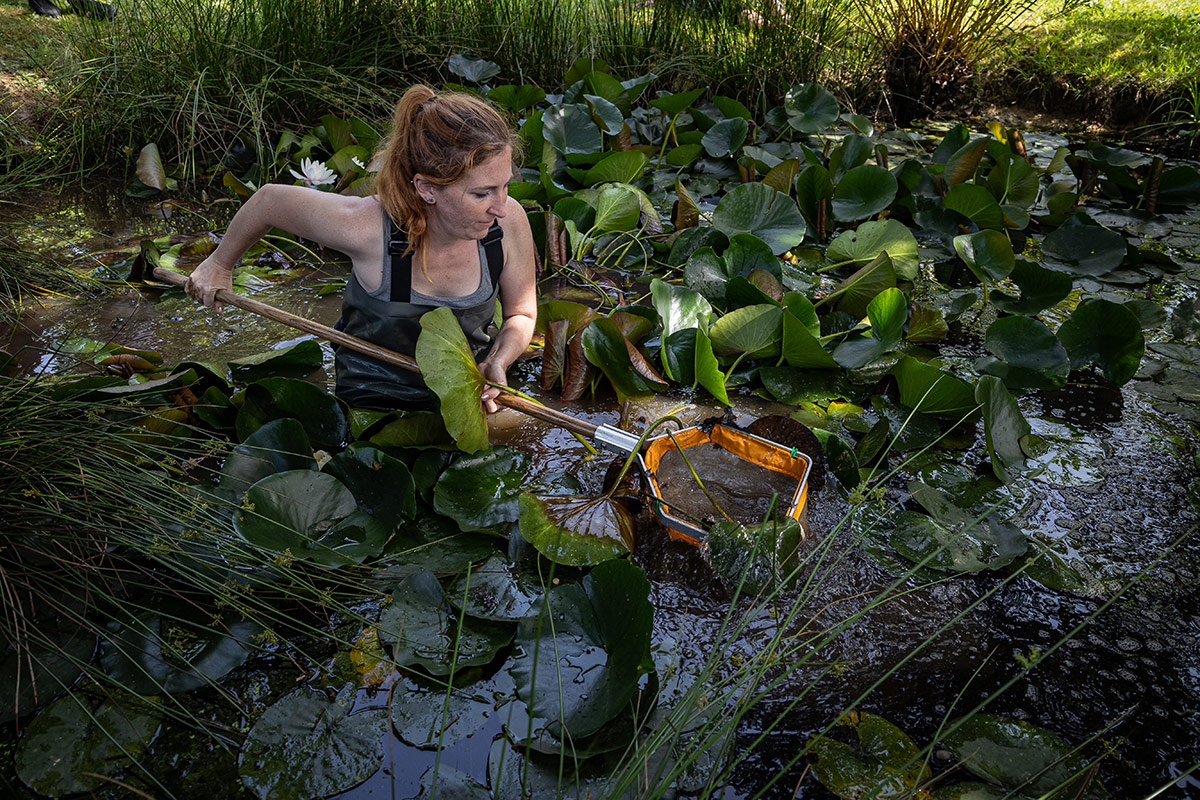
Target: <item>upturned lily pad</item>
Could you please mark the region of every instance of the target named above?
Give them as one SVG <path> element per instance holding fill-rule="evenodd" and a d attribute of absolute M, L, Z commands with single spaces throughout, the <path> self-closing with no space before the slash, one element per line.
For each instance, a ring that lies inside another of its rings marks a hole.
<path fill-rule="evenodd" d="M 1028 259 L 1019 258 L 1014 260 L 1012 271 L 1008 276 L 1020 289 L 1020 298 L 1017 299 L 997 290 L 992 291 L 989 297 L 990 302 L 1003 311 L 1014 314 L 1032 315 L 1055 305 L 1068 296 L 1073 286 L 1073 281 L 1070 275 L 1054 270 L 1047 269 Z"/>
<path fill-rule="evenodd" d="M 1091 362 L 1098 363 L 1107 379 L 1118 385 L 1124 384 L 1132 378 L 1140 365 L 1146 342 L 1138 318 L 1124 305 L 1101 299 L 1092 299 L 1080 304 L 1058 331 L 1058 337 L 1070 358 L 1071 369 L 1077 369 Z"/>
<path fill-rule="evenodd" d="M 399 666 L 420 665 L 434 675 L 446 675 L 464 668 L 488 663 L 513 637 L 513 627 L 508 624 L 459 616 L 450 605 L 440 584 L 431 572 L 420 572 L 407 577 L 391 595 L 391 601 L 380 614 L 379 629 L 385 640 L 394 641 L 395 660 Z"/>
<path fill-rule="evenodd" d="M 716 254 L 711 247 L 705 246 L 692 252 L 685 265 L 684 274 L 687 287 L 710 301 L 723 304 L 725 300 L 726 286 L 731 277 L 724 258 Z"/>
<path fill-rule="evenodd" d="M 1008 387 L 1018 388 L 1054 389 L 1064 385 L 1071 367 L 1067 352 L 1058 338 L 1041 322 L 1031 317 L 1014 316 L 998 319 L 990 325 L 985 337 L 985 347 L 997 357 L 980 359 L 978 366 L 981 372 L 1001 378 Z"/>
<path fill-rule="evenodd" d="M 494 713 L 515 698 L 515 688 L 507 672 L 502 670 L 491 680 L 460 688 L 448 687 L 427 688 L 409 680 L 393 689 L 391 708 L 391 721 L 400 738 L 408 744 L 418 748 L 447 748 L 470 737 L 480 729 Z"/>
<path fill-rule="evenodd" d="M 362 562 L 366 558 L 380 553 L 390 531 L 389 527 L 359 510 L 355 496 L 340 481 L 328 474 L 303 470 L 296 470 L 269 475 L 248 489 L 242 508 L 234 515 L 234 527 L 249 543 L 273 551 L 290 551 L 293 556 L 331 566 Z"/>
<path fill-rule="evenodd" d="M 745 354 L 752 358 L 773 357 L 778 355 L 782 337 L 782 310 L 778 305 L 761 304 L 736 309 L 718 319 L 708 332 L 715 353 L 729 355 Z"/>
<path fill-rule="evenodd" d="M 455 520 L 463 531 L 492 530 L 503 524 L 516 521 L 518 517 L 517 497 L 524 482 L 529 463 L 528 455 L 503 445 L 482 452 L 459 458 L 449 465 L 439 478 L 434 488 L 434 507 L 438 512 Z"/>
<path fill-rule="evenodd" d="M 932 776 L 920 751 L 909 736 L 883 717 L 863 712 L 850 712 L 841 723 L 853 725 L 859 740 L 858 749 L 826 736 L 818 736 L 809 743 L 809 750 L 818 758 L 813 770 L 818 780 L 828 789 L 845 800 L 856 800 L 869 797 L 875 800 L 888 800 L 910 796 Z"/>
<path fill-rule="evenodd" d="M 347 684 L 333 700 L 321 693 L 304 687 L 286 695 L 268 707 L 248 733 L 239 756 L 239 771 L 244 785 L 262 800 L 290 800 L 294 798 L 319 798 L 345 791 L 367 779 L 379 769 L 383 758 L 382 739 L 386 729 L 386 710 L 372 707 L 352 714 L 356 690 Z"/>
<path fill-rule="evenodd" d="M 449 601 L 470 616 L 493 621 L 515 621 L 525 616 L 543 594 L 543 589 L 538 580 L 522 571 L 503 557 L 495 555 L 485 563 L 462 574 L 447 590 Z"/>
<path fill-rule="evenodd" d="M 836 123 L 840 109 L 836 99 L 821 84 L 807 83 L 791 88 L 785 96 L 783 106 L 790 126 L 800 132 L 810 134 L 815 133 Z"/>
<path fill-rule="evenodd" d="M 236 620 L 227 624 L 214 626 L 210 613 L 190 605 L 171 604 L 159 611 L 145 611 L 126 621 L 113 620 L 108 623 L 108 634 L 102 648 L 101 662 L 107 674 L 128 689 L 145 695 L 184 692 L 211 685 L 245 662 L 257 648 L 250 642 L 263 628 L 251 620 Z"/>
<path fill-rule="evenodd" d="M 583 352 L 588 362 L 599 368 L 609 379 L 622 402 L 629 398 L 645 396 L 666 388 L 668 384 L 657 373 L 645 357 L 622 333 L 616 322 L 610 318 L 600 318 L 592 322 L 580 335 Z"/>
<path fill-rule="evenodd" d="M 519 623 L 517 647 L 509 667 L 517 686 L 517 694 L 535 716 L 550 721 L 549 731 L 560 738 L 581 738 L 597 731 L 625 708 L 642 678 L 655 669 L 651 653 L 652 607 L 649 601 L 649 584 L 640 568 L 616 558 L 596 566 L 580 583 L 563 584 L 548 591 L 546 602 Z"/>
<path fill-rule="evenodd" d="M 843 233 L 830 242 L 826 257 L 835 262 L 851 262 L 856 266 L 866 265 L 885 252 L 890 256 L 897 276 L 911 281 L 915 276 L 919 265 L 917 242 L 911 231 L 902 222 L 892 219 L 862 223 L 856 230 Z"/>
<path fill-rule="evenodd" d="M 707 329 L 712 312 L 712 308 L 708 301 L 698 293 L 690 289 L 665 283 L 657 278 L 651 282 L 651 292 L 654 306 L 662 322 L 662 337 L 664 341 L 676 332 L 689 328 Z M 665 352 L 662 361 L 668 378 L 677 379 L 670 368 Z"/>
<path fill-rule="evenodd" d="M 984 230 L 976 233 L 956 236 L 953 241 L 956 252 L 980 281 L 990 280 L 999 280 L 1007 276 L 1013 270 L 1015 259 L 1011 243 L 1007 235 L 999 231 Z"/>
<path fill-rule="evenodd" d="M 739 184 L 726 194 L 712 215 L 712 226 L 729 237 L 742 233 L 750 233 L 765 241 L 774 253 L 779 254 L 799 244 L 803 240 L 806 230 L 806 223 L 795 202 L 789 196 L 761 183 Z"/>
<path fill-rule="evenodd" d="M 423 315 L 420 322 L 422 329 L 415 348 L 415 356 L 427 384 L 439 397 L 441 413 L 448 431 L 462 450 L 471 453 L 484 449 L 488 443 L 487 421 L 480 397 L 486 382 L 479 370 L 462 329 L 452 311 L 447 307 L 440 307 Z"/>
<path fill-rule="evenodd" d="M 864 164 L 850 169 L 838 182 L 832 196 L 832 208 L 835 219 L 845 222 L 855 221 L 873 216 L 888 208 L 895 199 L 898 188 L 897 180 L 889 171 L 873 164 Z"/>
<path fill-rule="evenodd" d="M 866 365 L 897 346 L 902 341 L 904 327 L 908 317 L 908 299 L 899 289 L 891 288 L 881 292 L 868 304 L 867 316 L 871 326 L 870 336 L 844 341 L 834 352 L 833 357 L 840 364 L 848 368 L 858 368 Z"/>
<path fill-rule="evenodd" d="M 553 561 L 573 566 L 597 564 L 632 551 L 634 542 L 633 517 L 621 501 L 608 495 L 595 498 L 555 495 L 535 495 L 524 493 L 520 496 L 520 534 L 545 556 Z"/>
<path fill-rule="evenodd" d="M 405 463 L 372 446 L 352 445 L 344 451 L 337 454 L 323 467 L 323 471 L 334 476 L 352 492 L 360 508 L 386 525 L 394 526 L 403 518 L 412 518 L 416 512 L 415 488 L 412 474 Z"/>
<path fill-rule="evenodd" d="M 960 183 L 950 188 L 943 199 L 944 207 L 948 210 L 957 212 L 982 229 L 1002 230 L 1004 226 L 1004 213 L 991 193 L 983 186 L 970 183 Z"/>
<path fill-rule="evenodd" d="M 936 367 L 925 364 L 911 357 L 907 356 L 890 371 L 896 377 L 900 392 L 900 400 L 904 405 L 924 413 L 955 418 L 973 415 L 977 407 L 972 387 L 960 378 Z"/>
<path fill-rule="evenodd" d="M 585 105 L 561 105 L 549 108 L 542 115 L 542 133 L 545 140 L 551 144 L 558 153 L 567 154 L 588 154 L 600 152 L 602 144 L 602 136 Z"/>
<path fill-rule="evenodd" d="M 795 564 L 794 555 L 799 542 L 805 537 L 800 523 L 782 514 L 777 504 L 787 502 L 780 497 L 775 508 L 778 519 L 767 520 L 758 525 L 748 525 L 722 520 L 710 527 L 708 542 L 710 560 L 714 570 L 731 589 L 738 589 L 742 595 L 755 595 L 791 577 Z"/>
<path fill-rule="evenodd" d="M 134 759 L 140 758 L 160 727 L 160 716 L 157 711 L 132 699 L 118 703 L 116 698 L 101 702 L 82 694 L 65 696 L 43 710 L 25 727 L 15 758 L 15 773 L 25 785 L 42 795 L 56 797 L 95 790 L 110 783 L 108 779 Z"/>
<path fill-rule="evenodd" d="M 730 119 L 721 120 L 706 132 L 701 143 L 710 156 L 717 158 L 733 155 L 739 150 L 746 139 L 749 129 L 747 121 L 738 117 Z"/>
<path fill-rule="evenodd" d="M 314 446 L 331 451 L 339 450 L 346 439 L 348 428 L 345 413 L 336 398 L 308 382 L 291 378 L 275 377 L 260 380 L 248 386 L 236 422 L 238 438 L 244 441 L 254 432 L 273 420 L 290 417 L 299 420 Z"/>
<path fill-rule="evenodd" d="M 265 352 L 229 361 L 228 365 L 233 379 L 245 383 L 276 376 L 299 378 L 305 377 L 322 366 L 323 356 L 321 346 L 314 340 L 304 340 L 284 348 Z"/>
<path fill-rule="evenodd" d="M 954 724 L 954 729 L 943 738 L 943 744 L 956 756 L 963 767 L 983 779 L 1030 796 L 1051 797 L 1058 799 L 1101 800 L 1108 797 L 1108 792 L 1089 767 L 1087 759 L 1061 737 L 1026 722 L 985 713 L 976 713 L 969 718 Z"/>
<path fill-rule="evenodd" d="M 982 376 L 977 384 L 976 399 L 982 404 L 986 447 L 992 462 L 993 472 L 1001 481 L 1009 480 L 1008 469 L 1023 467 L 1026 455 L 1022 443 L 1032 432 L 1031 427 L 1020 410 L 1016 401 L 998 378 L 991 376 Z"/>

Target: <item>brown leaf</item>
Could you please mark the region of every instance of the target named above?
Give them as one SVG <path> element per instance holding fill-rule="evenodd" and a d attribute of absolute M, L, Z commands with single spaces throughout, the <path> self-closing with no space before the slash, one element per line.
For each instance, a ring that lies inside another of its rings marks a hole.
<path fill-rule="evenodd" d="M 627 339 L 624 339 L 631 362 L 633 368 L 635 372 L 647 380 L 660 384 L 664 387 L 668 386 L 668 382 L 658 373 L 649 361 L 635 345 Z"/>
<path fill-rule="evenodd" d="M 563 388 L 561 398 L 565 401 L 573 401 L 582 396 L 596 371 L 594 366 L 587 360 L 583 349 L 581 333 L 577 333 L 568 341 L 568 351 L 563 379 Z"/>
<path fill-rule="evenodd" d="M 699 221 L 699 211 L 697 203 L 679 179 L 676 179 L 676 192 L 678 198 L 673 207 L 672 216 L 672 222 L 676 231 L 696 226 Z"/>
<path fill-rule="evenodd" d="M 569 261 L 570 257 L 569 241 L 567 232 L 559 217 L 553 213 L 547 213 L 545 217 L 546 223 L 546 258 L 552 265 L 564 265 Z"/>
<path fill-rule="evenodd" d="M 760 268 L 752 271 L 747 277 L 749 282 L 769 297 L 778 302 L 782 302 L 783 298 L 783 292 L 782 287 L 778 279 L 771 273 L 766 270 Z"/>
<path fill-rule="evenodd" d="M 631 138 L 631 129 L 626 121 L 619 133 L 612 138 L 611 145 L 612 150 L 617 151 L 623 151 L 632 149 Z"/>
<path fill-rule="evenodd" d="M 568 319 L 558 319 L 547 323 L 545 341 L 542 358 L 541 385 L 542 390 L 549 391 L 560 381 L 564 380 L 564 376 L 568 354 L 567 346 L 570 323 Z"/>
<path fill-rule="evenodd" d="M 794 180 L 800 169 L 800 163 L 798 158 L 791 158 L 781 162 L 771 169 L 761 182 L 786 195 L 791 193 Z"/>

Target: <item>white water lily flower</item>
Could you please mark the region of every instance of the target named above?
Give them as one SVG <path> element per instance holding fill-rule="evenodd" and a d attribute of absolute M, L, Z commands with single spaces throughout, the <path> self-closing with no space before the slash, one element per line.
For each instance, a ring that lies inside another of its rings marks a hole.
<path fill-rule="evenodd" d="M 288 170 L 295 178 L 302 181 L 308 186 L 316 186 L 335 183 L 338 175 L 327 167 L 325 163 L 314 159 L 304 158 L 301 163 L 301 173 L 293 169 Z"/>
<path fill-rule="evenodd" d="M 352 156 L 351 159 L 354 164 L 360 169 L 366 172 L 366 165 L 356 156 Z"/>

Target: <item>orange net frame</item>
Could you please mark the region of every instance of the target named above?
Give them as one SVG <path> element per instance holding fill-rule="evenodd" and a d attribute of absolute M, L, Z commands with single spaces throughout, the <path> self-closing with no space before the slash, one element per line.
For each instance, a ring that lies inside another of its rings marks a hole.
<path fill-rule="evenodd" d="M 655 474 L 665 454 L 676 449 L 684 450 L 702 444 L 711 443 L 739 458 L 764 469 L 779 473 L 795 479 L 796 486 L 786 510 L 786 515 L 801 522 L 807 503 L 807 480 L 811 464 L 810 457 L 796 450 L 728 426 L 717 424 L 708 433 L 700 428 L 688 428 L 670 435 L 657 437 L 649 443 L 642 456 L 643 468 L 655 498 L 658 517 L 673 537 L 700 546 L 707 540 L 707 531 L 673 512 L 669 500 L 663 497 Z"/>

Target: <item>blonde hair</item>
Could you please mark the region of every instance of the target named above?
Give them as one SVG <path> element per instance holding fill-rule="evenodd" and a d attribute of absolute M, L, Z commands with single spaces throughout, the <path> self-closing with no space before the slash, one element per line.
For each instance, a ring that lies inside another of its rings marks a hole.
<path fill-rule="evenodd" d="M 521 143 L 508 122 L 494 109 L 476 96 L 459 92 L 436 92 L 426 85 L 414 85 L 405 91 L 395 107 L 391 132 L 378 151 L 381 165 L 375 180 L 376 194 L 384 210 L 408 235 L 407 253 L 424 252 L 428 209 L 413 184 L 414 176 L 419 173 L 434 184 L 445 186 L 460 180 L 469 170 L 510 147 L 516 159 Z"/>

